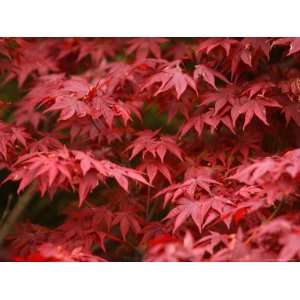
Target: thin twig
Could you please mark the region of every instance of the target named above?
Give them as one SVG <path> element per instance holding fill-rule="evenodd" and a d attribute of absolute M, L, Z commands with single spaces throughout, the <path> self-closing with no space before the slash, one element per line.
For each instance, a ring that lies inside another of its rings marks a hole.
<path fill-rule="evenodd" d="M 156 209 L 159 202 L 157 201 L 155 201 L 151 208 L 146 220 L 147 221 L 153 220 L 152 219 L 152 218 L 154 214 Z"/>
<path fill-rule="evenodd" d="M 12 194 L 10 194 L 7 201 L 6 206 L 1 218 L 0 223 L 0 227 L 3 223 L 4 225 L 5 220 L 6 220 L 8 215 L 9 215 L 12 199 Z"/>
<path fill-rule="evenodd" d="M 24 211 L 32 199 L 35 192 L 35 186 L 33 183 L 19 198 L 16 204 L 12 210 L 11 211 L 3 225 L 1 226 L 0 231 L 0 244 L 1 246 L 6 237 L 14 226 L 18 220 L 21 215 Z"/>
<path fill-rule="evenodd" d="M 146 207 L 146 219 L 148 220 L 150 205 L 150 188 L 148 185 L 147 189 L 148 187 L 147 192 Z"/>

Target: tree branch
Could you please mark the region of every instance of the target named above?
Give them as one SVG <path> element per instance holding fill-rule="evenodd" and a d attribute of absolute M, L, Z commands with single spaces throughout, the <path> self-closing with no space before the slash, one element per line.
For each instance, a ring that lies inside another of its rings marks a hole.
<path fill-rule="evenodd" d="M 32 184 L 18 199 L 17 203 L 11 211 L 6 220 L 2 225 L 0 229 L 0 246 L 2 245 L 6 237 L 14 226 L 18 220 L 21 215 L 24 211 L 32 199 L 35 192 L 35 184 Z"/>

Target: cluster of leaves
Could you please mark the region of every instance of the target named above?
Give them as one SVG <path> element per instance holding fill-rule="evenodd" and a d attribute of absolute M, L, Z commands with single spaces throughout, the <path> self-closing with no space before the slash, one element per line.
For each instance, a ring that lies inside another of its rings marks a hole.
<path fill-rule="evenodd" d="M 60 38 L 42 39 L 0 38 L 0 68 L 3 90 L 9 84 L 14 83 L 22 96 L 17 102 L 9 98 L 1 100 L 2 120 L 0 124 L 0 167 L 5 171 L 2 186 L 16 181 L 18 195 L 33 184 L 39 199 L 50 207 L 62 202 L 59 214 L 64 217 L 56 226 L 47 226 L 40 217 L 31 218 L 29 205 L 28 218 L 17 225 L 13 234 L 7 237 L 6 248 L 15 261 L 274 261 L 300 260 L 300 142 L 300 38 Z"/>

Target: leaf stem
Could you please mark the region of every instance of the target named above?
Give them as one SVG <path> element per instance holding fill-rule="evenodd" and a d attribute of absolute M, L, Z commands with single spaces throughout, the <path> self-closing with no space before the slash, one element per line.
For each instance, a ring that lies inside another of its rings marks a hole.
<path fill-rule="evenodd" d="M 146 208 L 146 219 L 148 220 L 150 205 L 150 188 L 148 185 L 147 189 L 147 193 Z"/>

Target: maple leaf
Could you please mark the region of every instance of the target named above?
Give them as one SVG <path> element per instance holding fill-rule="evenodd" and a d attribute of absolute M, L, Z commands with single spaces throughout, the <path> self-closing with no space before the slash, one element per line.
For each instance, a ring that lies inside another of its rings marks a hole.
<path fill-rule="evenodd" d="M 5 182 L 9 180 L 16 181 L 20 181 L 18 192 L 19 193 L 34 180 L 38 180 L 41 193 L 43 195 L 51 189 L 57 190 L 56 189 L 65 185 L 65 183 L 72 184 L 72 176 L 73 166 L 69 159 L 69 153 L 65 148 L 60 150 L 50 152 L 36 152 L 24 155 L 14 164 L 11 174 L 5 179 Z"/>
<path fill-rule="evenodd" d="M 168 97 L 163 97 L 162 101 L 160 103 L 159 109 L 163 112 L 167 111 L 168 115 L 167 121 L 169 123 L 175 118 L 177 114 L 181 114 L 186 118 L 184 119 L 189 119 L 190 112 L 191 106 L 192 108 L 192 103 L 191 99 L 183 97 L 181 101 L 174 101 L 173 97 L 167 98 Z"/>
<path fill-rule="evenodd" d="M 34 42 L 30 42 L 27 40 L 22 39 L 18 39 L 17 43 L 21 50 L 13 57 L 10 63 L 11 65 L 9 69 L 10 71 L 6 79 L 4 80 L 9 81 L 14 78 L 17 77 L 19 87 L 22 87 L 28 77 L 36 72 L 40 75 L 45 75 L 52 71 L 59 71 L 56 63 L 50 56 L 50 48 L 52 44 L 52 40 L 41 40 Z"/>
<path fill-rule="evenodd" d="M 187 198 L 179 198 L 181 199 L 177 199 L 177 201 L 178 205 L 173 209 L 172 209 L 169 213 L 165 218 L 166 220 L 175 218 L 174 228 L 173 229 L 173 233 L 177 230 L 180 225 L 188 219 L 188 217 L 191 217 L 193 221 L 197 226 L 200 233 L 202 230 L 202 224 L 204 223 L 204 219 L 210 208 L 210 204 L 207 202 L 203 202 L 197 201 Z"/>
<path fill-rule="evenodd" d="M 267 61 L 269 58 L 269 54 L 271 46 L 269 40 L 265 38 L 243 38 L 234 50 L 232 54 L 231 61 L 231 71 L 232 77 L 236 77 L 238 74 L 238 69 L 241 63 L 248 66 L 249 68 L 254 69 L 254 62 L 257 57 L 261 58 L 262 57 L 266 57 Z"/>
<path fill-rule="evenodd" d="M 141 231 L 141 225 L 143 224 L 143 220 L 136 214 L 135 210 L 129 207 L 127 207 L 127 209 L 121 212 L 119 212 L 115 213 L 114 218 L 112 224 L 113 225 L 119 224 L 120 228 L 120 230 L 123 240 L 126 240 L 126 237 L 129 231 L 130 228 L 134 234 L 139 234 Z"/>
<path fill-rule="evenodd" d="M 235 40 L 228 38 L 210 38 L 203 41 L 200 41 L 199 45 L 197 49 L 197 50 L 201 52 L 204 51 L 208 54 L 215 49 L 220 47 L 224 49 L 227 56 L 228 56 L 232 47 L 233 46 L 239 42 Z"/>
<path fill-rule="evenodd" d="M 261 37 L 246 37 L 248 38 L 243 38 L 242 43 L 245 47 L 246 48 L 250 48 L 251 54 L 252 52 L 253 57 L 260 55 L 262 55 L 266 57 L 269 61 L 270 52 L 271 48 L 271 41 L 269 38 Z"/>
<path fill-rule="evenodd" d="M 290 103 L 287 105 L 283 106 L 282 111 L 284 113 L 286 120 L 287 125 L 292 119 L 299 127 L 300 125 L 300 113 L 299 115 L 300 109 L 300 104 L 298 103 Z"/>
<path fill-rule="evenodd" d="M 183 183 L 179 183 L 173 184 L 163 189 L 154 196 L 154 198 L 164 195 L 164 206 L 169 202 L 173 202 L 180 197 L 184 195 L 189 195 L 189 197 L 194 198 L 197 189 L 203 190 L 209 194 L 211 194 L 210 184 L 220 184 L 217 180 L 212 179 L 212 175 L 209 170 L 211 168 L 207 168 L 201 167 L 203 168 L 194 168 L 185 174 L 185 179 Z"/>
<path fill-rule="evenodd" d="M 55 229 L 57 230 L 51 235 L 51 241 L 59 242 L 69 249 L 73 249 L 77 247 L 81 247 L 88 252 L 94 244 L 98 245 L 103 251 L 106 251 L 105 242 L 109 239 L 115 240 L 115 237 L 109 233 L 112 226 L 113 214 L 108 207 L 103 205 L 103 206 L 98 207 L 80 208 L 80 210 L 74 210 L 68 211 L 68 216 L 65 222 Z"/>
<path fill-rule="evenodd" d="M 91 104 L 91 113 L 92 118 L 97 119 L 98 119 L 103 116 L 103 118 L 109 127 L 110 128 L 112 128 L 112 124 L 115 117 L 120 117 L 126 126 L 128 122 L 131 118 L 131 114 L 132 110 L 130 109 L 131 107 L 119 100 L 120 101 L 115 101 L 112 97 L 103 95 L 104 96 L 94 97 Z M 139 114 L 135 111 L 137 115 Z"/>
<path fill-rule="evenodd" d="M 16 151 L 18 147 L 22 146 L 23 147 L 27 147 L 28 141 L 31 139 L 29 134 L 27 133 L 23 127 L 15 126 L 6 124 L 2 122 L 0 122 L 0 153 L 6 161 L 8 158 L 8 154 L 11 154 Z"/>
<path fill-rule="evenodd" d="M 76 160 L 80 162 L 80 167 L 84 176 L 80 182 L 79 188 L 80 200 L 80 205 L 82 204 L 86 197 L 88 193 L 92 190 L 97 186 L 100 179 L 102 180 L 108 177 L 114 178 L 123 189 L 128 192 L 128 182 L 127 178 L 130 178 L 148 185 L 147 181 L 143 177 L 139 172 L 132 169 L 127 168 L 119 166 L 107 160 L 103 160 L 99 161 L 95 159 L 83 152 L 79 151 L 73 151 Z"/>
<path fill-rule="evenodd" d="M 265 125 L 269 125 L 269 124 L 266 118 L 266 107 L 271 107 L 278 108 L 282 106 L 274 99 L 258 95 L 250 99 L 246 97 L 241 97 L 233 106 L 231 110 L 231 115 L 234 127 L 239 116 L 244 114 L 245 117 L 243 127 L 243 131 L 252 119 L 255 116 L 261 120 Z"/>
<path fill-rule="evenodd" d="M 63 144 L 54 136 L 44 136 L 39 140 L 35 141 L 29 144 L 29 152 L 33 153 L 36 152 L 48 152 L 48 151 L 61 149 L 63 148 Z"/>
<path fill-rule="evenodd" d="M 238 137 L 234 141 L 232 146 L 232 144 L 226 147 L 223 151 L 228 151 L 229 156 L 227 162 L 229 167 L 233 163 L 234 159 L 236 159 L 243 163 L 244 162 L 248 160 L 251 151 L 255 151 L 258 152 L 260 151 L 261 135 L 256 133 L 257 132 L 250 133 L 252 132 L 248 132 L 245 134 L 236 136 Z"/>
<path fill-rule="evenodd" d="M 145 130 L 138 133 L 138 138 L 133 141 L 130 146 L 126 147 L 126 151 L 132 151 L 131 154 L 130 160 L 132 159 L 142 151 L 143 160 L 147 153 L 151 154 L 154 158 L 159 157 L 163 164 L 165 156 L 167 151 L 171 153 L 181 160 L 183 160 L 182 155 L 182 151 L 177 145 L 173 137 L 169 136 L 163 136 L 157 137 L 158 131 Z"/>
<path fill-rule="evenodd" d="M 89 192 L 93 190 L 98 184 L 100 180 L 104 180 L 108 177 L 112 177 L 128 192 L 128 178 L 147 184 L 147 182 L 139 172 L 131 169 L 119 166 L 107 160 L 98 161 L 86 153 L 78 151 L 69 151 L 65 148 L 46 152 L 35 152 L 23 156 L 14 164 L 12 172 L 5 180 L 5 182 L 9 180 L 20 181 L 18 192 L 20 192 L 34 180 L 38 180 L 39 184 L 38 187 L 43 195 L 47 192 L 53 192 L 60 187 L 74 187 L 74 185 L 79 185 L 79 193 L 80 199 L 79 204 L 81 205 Z M 79 161 L 79 167 L 77 164 Z"/>
<path fill-rule="evenodd" d="M 76 116 L 80 118 L 84 117 L 90 113 L 90 110 L 88 106 L 83 102 L 79 100 L 70 98 L 65 98 L 61 99 L 57 99 L 55 103 L 49 108 L 45 111 L 47 112 L 56 111 L 60 111 L 60 116 L 59 120 L 65 120 L 69 119 L 75 115 Z"/>
<path fill-rule="evenodd" d="M 84 176 L 92 169 L 96 170 L 102 175 L 106 177 L 114 177 L 122 187 L 126 190 L 128 190 L 128 183 L 126 177 L 139 181 L 147 185 L 147 183 L 140 173 L 134 170 L 127 168 L 119 166 L 107 160 L 102 160 L 100 161 L 96 160 L 89 155 L 83 152 L 79 151 L 73 151 L 76 160 L 80 161 L 80 167 Z"/>
<path fill-rule="evenodd" d="M 89 193 L 93 191 L 98 185 L 99 183 L 99 179 L 96 172 L 89 172 L 83 176 L 79 183 L 79 187 L 78 191 L 79 195 L 79 206 L 81 207 L 84 201 L 87 197 Z"/>
<path fill-rule="evenodd" d="M 261 160 L 258 160 L 248 166 L 241 166 L 240 168 L 232 178 L 251 185 L 257 183 L 261 178 L 266 177 L 267 174 L 271 176 L 271 180 L 278 180 L 284 173 L 288 175 L 292 178 L 296 178 L 300 171 L 300 166 L 298 162 L 300 155 L 299 149 L 294 150 L 286 152 L 282 157 L 279 156 L 267 157 Z"/>
<path fill-rule="evenodd" d="M 48 97 L 40 100 L 41 104 L 46 105 L 51 104 L 44 112 L 60 111 L 60 116 L 59 120 L 63 121 L 68 120 L 75 116 L 78 118 L 90 117 L 95 120 L 102 118 L 111 129 L 114 118 L 119 117 L 126 126 L 131 117 L 132 112 L 139 116 L 139 111 L 134 106 L 115 99 L 110 95 L 106 94 L 103 90 L 103 84 L 98 82 L 96 85 L 89 86 L 85 80 L 74 78 L 67 80 L 60 78 L 54 79 L 53 85 L 45 86 L 41 82 L 41 86 L 36 86 L 36 91 L 31 94 L 29 100 L 32 97 L 36 97 L 39 93 L 39 88 L 44 92 L 48 89 L 50 93 Z"/>
<path fill-rule="evenodd" d="M 251 68 L 252 68 L 252 54 L 250 50 L 241 46 L 240 47 L 236 49 L 233 57 L 231 65 L 231 69 L 232 77 L 236 76 L 237 70 L 241 62 L 243 62 L 243 63 Z"/>
<path fill-rule="evenodd" d="M 231 175 L 230 179 L 235 179 L 241 182 L 248 183 L 246 184 L 252 185 L 254 184 L 260 179 L 268 174 L 271 175 L 269 174 L 275 173 L 276 178 L 272 178 L 277 180 L 280 175 L 280 173 L 278 173 L 274 172 L 276 167 L 278 167 L 277 161 L 269 157 L 268 157 L 264 159 L 265 160 L 255 162 L 248 166 L 247 167 L 243 166 L 232 176 Z"/>
<path fill-rule="evenodd" d="M 162 59 L 154 59 L 149 58 L 145 59 L 136 61 L 132 64 L 125 63 L 124 61 L 116 62 L 109 63 L 107 67 L 106 75 L 103 79 L 103 86 L 104 84 L 106 94 L 110 95 L 123 89 L 132 89 L 133 93 L 139 93 L 141 89 L 141 85 L 145 80 L 147 78 L 154 73 L 156 69 L 161 69 L 166 63 L 166 61 Z M 100 77 L 94 79 L 98 82 Z"/>
<path fill-rule="evenodd" d="M 155 92 L 155 96 L 159 95 L 159 94 L 170 90 L 174 87 L 177 95 L 177 97 L 179 100 L 183 93 L 187 88 L 189 86 L 197 93 L 196 85 L 193 79 L 188 75 L 184 73 L 179 65 L 181 61 L 175 61 L 165 67 L 159 72 L 149 78 L 142 88 L 143 90 L 157 83 L 161 83 L 159 89 Z"/>
<path fill-rule="evenodd" d="M 27 98 L 29 102 L 33 98 L 37 98 L 35 105 L 43 106 L 44 105 L 51 105 L 44 112 L 60 111 L 60 120 L 66 120 L 70 118 L 75 115 L 79 117 L 83 117 L 89 114 L 89 108 L 86 103 L 83 102 L 82 99 L 89 91 L 88 83 L 84 79 L 74 78 L 67 80 L 61 75 L 57 75 L 55 76 L 42 78 L 31 91 Z"/>
<path fill-rule="evenodd" d="M 101 119 L 83 118 L 75 122 L 71 121 L 62 123 L 58 128 L 63 130 L 66 129 L 70 129 L 70 139 L 73 143 L 75 140 L 79 140 L 83 139 L 93 142 L 97 141 L 98 143 L 102 143 L 102 142 L 110 144 L 116 141 L 122 142 L 122 138 L 126 131 L 126 128 L 114 128 L 116 127 L 109 128 Z"/>
<path fill-rule="evenodd" d="M 36 130 L 40 124 L 47 121 L 46 117 L 43 113 L 38 110 L 45 100 L 54 99 L 59 95 L 62 83 L 65 79 L 64 74 L 53 74 L 51 75 L 46 75 L 41 77 L 35 81 L 35 85 L 32 87 L 26 95 L 16 106 L 15 116 L 17 125 L 25 125 L 32 124 Z"/>
<path fill-rule="evenodd" d="M 202 114 L 189 118 L 187 122 L 180 128 L 179 133 L 179 137 L 181 138 L 188 132 L 193 128 L 194 128 L 200 137 L 202 133 L 205 125 L 205 124 L 210 125 L 212 125 L 211 118 L 209 114 L 207 113 L 202 113 Z"/>
<path fill-rule="evenodd" d="M 227 115 L 223 113 L 223 114 L 216 115 L 214 111 L 210 108 L 207 112 L 199 114 L 196 114 L 196 116 L 191 117 L 180 129 L 178 132 L 180 138 L 193 128 L 195 129 L 199 136 L 201 135 L 205 127 L 204 126 L 206 125 L 210 127 L 210 131 L 213 133 L 219 125 L 223 123 L 224 125 L 234 133 L 233 125 L 232 122 L 231 118 Z"/>
<path fill-rule="evenodd" d="M 297 180 L 300 173 L 300 167 L 298 161 L 300 153 L 298 150 L 286 152 L 282 157 L 279 156 L 267 157 L 261 160 L 257 160 L 253 163 L 247 166 L 240 166 L 235 173 L 230 178 L 247 184 L 248 185 L 254 185 L 256 184 L 263 187 L 263 191 L 267 194 L 267 203 L 272 204 L 276 200 L 286 196 L 295 191 Z"/>
<path fill-rule="evenodd" d="M 158 173 L 158 172 L 162 174 L 169 182 L 170 183 L 172 183 L 172 177 L 168 166 L 167 166 L 163 163 L 155 161 L 145 161 L 137 167 L 137 170 L 146 173 L 149 179 L 149 183 L 152 184 L 154 180 Z"/>
<path fill-rule="evenodd" d="M 240 94 L 249 96 L 249 98 L 252 98 L 257 95 L 264 96 L 268 93 L 272 91 L 276 86 L 273 82 L 265 80 L 261 80 L 263 81 L 259 81 L 252 83 L 248 84 L 248 86 L 243 90 L 244 91 Z"/>
<path fill-rule="evenodd" d="M 67 79 L 66 75 L 62 73 L 54 74 L 40 76 L 35 82 L 33 86 L 28 93 L 24 98 L 24 100 L 31 100 L 35 105 L 41 102 L 45 99 L 51 98 L 51 99 L 56 97 L 62 94 L 70 94 L 76 88 L 78 93 L 81 93 L 82 97 L 86 93 L 87 89 L 87 85 L 85 80 L 77 77 L 69 79 Z"/>
<path fill-rule="evenodd" d="M 107 76 L 104 81 L 107 82 L 107 91 L 108 95 L 111 95 L 112 93 L 120 88 L 125 87 L 126 83 L 130 83 L 132 85 L 130 86 L 135 86 L 136 82 L 136 78 L 134 75 L 135 66 L 133 65 L 126 64 L 125 62 L 113 62 L 115 63 L 111 63 L 108 67 Z"/>
<path fill-rule="evenodd" d="M 89 40 L 85 39 L 80 39 L 77 47 L 72 51 L 77 52 L 78 52 L 77 61 L 81 61 L 84 57 L 89 56 L 91 57 L 92 62 L 97 66 L 102 59 L 112 57 L 115 55 L 116 48 L 116 44 L 114 40 L 106 39 Z M 60 57 L 62 57 L 62 53 L 61 52 Z"/>
<path fill-rule="evenodd" d="M 133 38 L 128 41 L 129 46 L 126 50 L 127 55 L 129 55 L 133 53 L 136 53 L 136 59 L 138 60 L 142 60 L 148 57 L 151 52 L 156 58 L 160 58 L 161 57 L 160 44 L 169 41 L 165 38 Z"/>
<path fill-rule="evenodd" d="M 176 207 L 171 211 L 167 217 L 167 219 L 177 217 L 174 226 L 174 231 L 185 221 L 190 214 L 194 222 L 197 226 L 200 233 L 204 227 L 210 223 L 218 219 L 223 222 L 229 227 L 231 221 L 231 217 L 235 210 L 235 204 L 230 200 L 223 196 L 211 195 L 201 195 L 199 200 L 194 200 L 191 196 L 186 197 L 184 196 L 180 198 L 176 199 Z"/>
<path fill-rule="evenodd" d="M 239 90 L 236 85 L 232 85 L 222 88 L 221 87 L 218 91 L 205 93 L 202 97 L 202 100 L 201 105 L 204 106 L 211 105 L 209 104 L 214 104 L 214 115 L 218 114 L 224 110 L 226 110 L 229 105 L 229 107 L 233 106 L 239 97 Z"/>
<path fill-rule="evenodd" d="M 194 74 L 194 78 L 195 82 L 199 77 L 201 77 L 209 84 L 214 88 L 217 89 L 216 85 L 215 84 L 215 77 L 219 78 L 220 79 L 229 84 L 229 82 L 224 75 L 223 75 L 219 72 L 203 64 L 200 64 L 195 66 Z"/>
<path fill-rule="evenodd" d="M 66 38 L 61 42 L 57 43 L 56 47 L 59 53 L 57 57 L 60 60 L 72 54 L 77 56 L 76 62 L 79 62 L 89 55 L 94 65 L 98 65 L 100 61 L 114 56 L 118 42 L 116 39 L 99 38 L 95 39 L 83 38 Z"/>
<path fill-rule="evenodd" d="M 215 92 L 207 93 L 203 96 L 203 100 L 201 105 L 208 105 L 214 103 L 214 115 L 222 114 L 230 112 L 230 117 L 233 125 L 235 128 L 236 122 L 240 115 L 245 115 L 243 130 L 248 125 L 254 116 L 257 116 L 264 124 L 269 125 L 266 118 L 266 107 L 280 108 L 281 106 L 278 101 L 270 97 L 264 95 L 268 89 L 274 86 L 271 84 L 266 84 L 262 83 L 255 84 L 249 87 L 242 92 L 235 86 L 226 87 Z M 229 124 L 226 125 L 231 129 Z M 249 94 L 249 96 L 245 95 Z"/>

